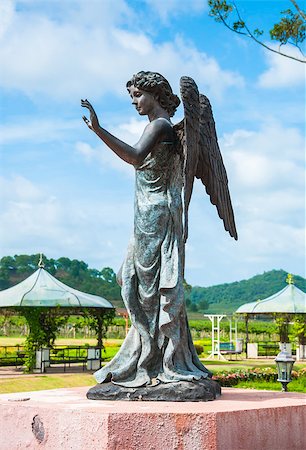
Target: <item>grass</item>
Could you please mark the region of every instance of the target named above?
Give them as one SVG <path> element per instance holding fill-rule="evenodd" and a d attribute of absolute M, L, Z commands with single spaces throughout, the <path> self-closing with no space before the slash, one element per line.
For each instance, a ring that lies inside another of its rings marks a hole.
<path fill-rule="evenodd" d="M 236 388 L 249 389 L 264 390 L 281 391 L 281 382 L 255 381 L 243 381 L 232 387 Z M 291 381 L 288 385 L 288 392 L 299 392 L 306 393 L 306 381 L 305 377 L 303 378 Z"/>
<path fill-rule="evenodd" d="M 45 390 L 62 388 L 66 388 L 86 386 L 94 386 L 95 381 L 92 375 L 87 373 L 83 374 L 64 374 L 36 375 L 23 377 L 22 375 L 17 378 L 8 378 L 0 379 L 0 393 L 6 393 L 23 392 Z"/>
<path fill-rule="evenodd" d="M 3 394 L 44 390 L 63 388 L 67 388 L 87 386 L 93 386 L 95 382 L 94 378 L 91 374 L 85 373 L 79 374 L 62 374 L 36 375 L 23 377 L 9 378 L 0 379 L 0 393 Z M 281 384 L 278 382 L 254 381 L 250 381 L 246 382 L 240 382 L 233 388 L 279 391 L 281 390 Z M 291 381 L 288 386 L 288 391 L 295 392 L 306 392 L 306 378 Z"/>
<path fill-rule="evenodd" d="M 11 337 L 1 336 L 0 339 L 0 346 L 8 346 L 21 345 L 24 343 L 25 339 L 25 337 Z"/>
<path fill-rule="evenodd" d="M 71 345 L 76 346 L 85 345 L 87 344 L 91 346 L 95 346 L 98 340 L 94 339 L 74 339 L 58 338 L 60 339 L 56 339 L 55 344 L 58 345 Z M 5 346 L 22 345 L 25 341 L 25 337 L 5 337 L 1 336 L 0 339 L 0 346 Z"/>
<path fill-rule="evenodd" d="M 90 338 L 87 339 L 83 338 L 77 339 L 79 338 L 59 338 L 55 340 L 55 345 L 59 345 L 82 346 L 86 345 L 95 346 L 98 340 Z M 0 336 L 0 346 L 7 346 L 22 345 L 25 341 L 25 337 L 8 337 Z M 105 346 L 120 346 L 124 339 L 105 339 L 103 342 Z"/>

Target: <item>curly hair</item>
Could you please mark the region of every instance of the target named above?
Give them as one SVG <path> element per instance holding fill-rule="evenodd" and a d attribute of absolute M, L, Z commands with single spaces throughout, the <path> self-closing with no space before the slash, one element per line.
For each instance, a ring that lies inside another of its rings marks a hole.
<path fill-rule="evenodd" d="M 160 74 L 155 72 L 146 71 L 141 71 L 136 74 L 128 81 L 126 85 L 127 89 L 132 85 L 139 89 L 150 93 L 157 100 L 161 107 L 167 111 L 172 118 L 176 110 L 180 103 L 179 97 L 173 93 L 172 89 L 168 81 Z"/>

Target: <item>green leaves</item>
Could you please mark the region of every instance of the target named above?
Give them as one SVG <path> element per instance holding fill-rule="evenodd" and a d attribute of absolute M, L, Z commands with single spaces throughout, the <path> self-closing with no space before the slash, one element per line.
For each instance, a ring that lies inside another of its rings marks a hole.
<path fill-rule="evenodd" d="M 59 330 L 68 320 L 68 315 L 63 313 L 59 314 L 58 308 L 47 309 L 40 307 L 25 307 L 20 308 L 19 313 L 25 317 L 29 327 L 29 333 L 25 342 L 25 350 L 26 356 L 25 361 L 26 371 L 31 372 L 35 368 L 36 360 L 36 352 L 39 348 L 44 347 L 51 348 L 53 345 L 56 338 L 56 334 Z"/>
<path fill-rule="evenodd" d="M 297 46 L 305 40 L 305 36 L 306 26 L 305 22 L 298 13 L 294 14 L 290 9 L 280 12 L 284 16 L 278 24 L 277 22 L 270 31 L 270 36 L 272 40 L 279 41 L 283 45 L 291 42 L 293 45 Z"/>
<path fill-rule="evenodd" d="M 244 29 L 245 27 L 245 22 L 241 20 L 237 21 L 233 23 L 233 27 L 234 31 L 238 31 Z"/>
<path fill-rule="evenodd" d="M 210 10 L 209 15 L 215 18 L 216 21 L 222 21 L 227 19 L 229 15 L 233 10 L 233 6 L 232 4 L 228 4 L 227 1 L 218 1 L 209 0 L 208 3 Z"/>
<path fill-rule="evenodd" d="M 295 337 L 300 345 L 306 345 L 306 315 L 304 314 L 298 314 L 300 315 L 295 315 L 293 324 L 292 329 L 294 337 Z"/>
<path fill-rule="evenodd" d="M 260 37 L 264 35 L 264 31 L 258 28 L 252 29 L 242 17 L 236 3 L 217 0 L 209 0 L 208 4 L 210 8 L 209 15 L 232 31 L 241 35 L 247 36 L 263 47 L 273 52 L 294 60 L 301 62 L 306 62 L 304 55 L 299 45 L 305 40 L 306 15 L 295 0 L 290 0 L 296 10 L 295 14 L 290 8 L 280 12 L 283 17 L 273 25 L 269 31 L 270 39 L 278 42 L 282 45 L 286 44 L 290 44 L 300 49 L 301 57 L 296 57 L 271 47 L 265 42 L 260 40 Z"/>

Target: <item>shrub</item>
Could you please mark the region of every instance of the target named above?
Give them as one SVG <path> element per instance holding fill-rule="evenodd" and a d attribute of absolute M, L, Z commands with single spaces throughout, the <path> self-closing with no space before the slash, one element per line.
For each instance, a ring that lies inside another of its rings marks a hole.
<path fill-rule="evenodd" d="M 198 344 L 194 344 L 195 349 L 198 355 L 200 355 L 202 352 L 203 354 L 204 348 L 202 345 Z"/>
<path fill-rule="evenodd" d="M 213 379 L 219 382 L 221 386 L 228 387 L 234 386 L 243 381 L 260 381 L 273 382 L 277 381 L 277 377 L 276 368 L 272 368 L 253 368 L 234 371 L 228 372 L 217 372 L 213 375 Z M 306 376 L 306 367 L 298 371 L 292 371 L 292 379 L 299 379 Z"/>

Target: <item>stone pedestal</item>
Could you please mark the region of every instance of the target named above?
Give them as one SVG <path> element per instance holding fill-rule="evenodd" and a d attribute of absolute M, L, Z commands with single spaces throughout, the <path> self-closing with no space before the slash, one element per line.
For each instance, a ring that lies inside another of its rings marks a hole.
<path fill-rule="evenodd" d="M 223 388 L 221 397 L 213 402 L 197 402 L 93 401 L 86 398 L 87 387 L 0 395 L 0 450 L 71 450 L 159 450 L 163 449 L 174 450 L 302 450 L 305 446 L 306 412 L 306 394 L 247 390 Z"/>

